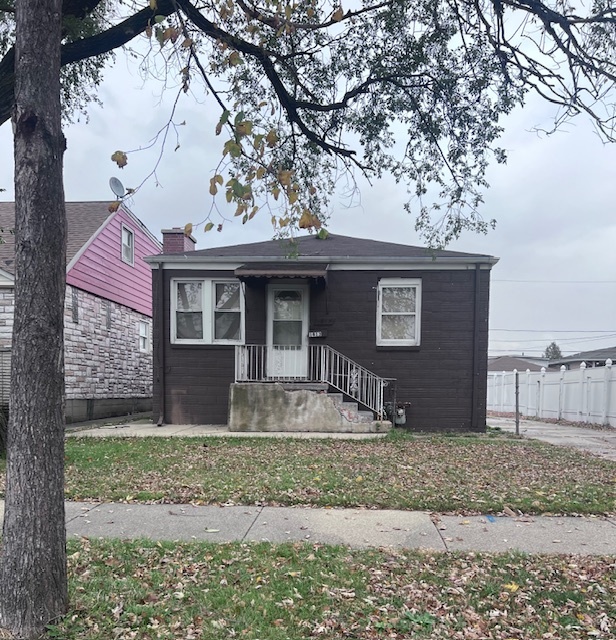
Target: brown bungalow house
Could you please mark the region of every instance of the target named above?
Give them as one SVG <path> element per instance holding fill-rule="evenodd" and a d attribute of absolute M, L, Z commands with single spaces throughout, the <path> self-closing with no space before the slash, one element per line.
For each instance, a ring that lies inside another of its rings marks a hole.
<path fill-rule="evenodd" d="M 356 423 L 386 419 L 386 408 L 399 407 L 397 422 L 419 431 L 485 431 L 489 293 L 490 271 L 497 259 L 491 256 L 422 248 L 334 235 L 322 240 L 313 235 L 299 238 L 293 246 L 278 240 L 194 251 L 194 238 L 184 236 L 181 229 L 163 231 L 163 254 L 146 258 L 153 270 L 154 348 L 154 411 L 160 422 L 225 424 L 243 430 L 336 429 L 327 423 L 334 405 L 343 430 L 365 430 Z"/>

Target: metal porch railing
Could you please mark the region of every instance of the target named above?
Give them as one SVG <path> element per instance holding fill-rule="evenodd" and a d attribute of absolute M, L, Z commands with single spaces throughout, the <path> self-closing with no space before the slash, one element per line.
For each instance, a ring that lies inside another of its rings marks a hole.
<path fill-rule="evenodd" d="M 380 377 L 339 352 L 326 345 L 313 345 L 303 348 L 292 346 L 241 345 L 235 347 L 235 382 L 301 382 L 324 383 L 352 398 L 375 413 L 378 419 L 384 418 L 384 390 L 395 379 Z"/>

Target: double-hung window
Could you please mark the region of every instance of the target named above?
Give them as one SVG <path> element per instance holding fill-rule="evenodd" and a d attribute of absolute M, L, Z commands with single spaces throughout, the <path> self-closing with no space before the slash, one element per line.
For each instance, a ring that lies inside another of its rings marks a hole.
<path fill-rule="evenodd" d="M 139 348 L 140 352 L 148 353 L 150 349 L 149 340 L 149 323 L 140 320 L 139 325 Z"/>
<path fill-rule="evenodd" d="M 242 344 L 244 339 L 244 299 L 241 284 L 238 280 L 180 279 L 172 281 L 172 306 L 171 339 L 173 343 L 208 344 Z"/>
<path fill-rule="evenodd" d="M 421 304 L 421 280 L 404 278 L 384 278 L 379 281 L 378 290 L 377 313 L 377 346 L 418 346 L 420 342 Z"/>
<path fill-rule="evenodd" d="M 239 282 L 213 282 L 214 304 L 213 342 L 226 341 L 237 342 L 241 341 L 242 329 L 241 286 Z"/>
<path fill-rule="evenodd" d="M 174 315 L 175 321 L 174 341 L 202 341 L 204 336 L 203 325 L 203 296 L 204 282 L 199 280 L 183 281 L 174 282 L 175 296 L 175 311 Z"/>
<path fill-rule="evenodd" d="M 132 230 L 127 227 L 123 225 L 121 231 L 122 255 L 122 260 L 126 263 L 130 265 L 134 265 L 134 234 Z"/>

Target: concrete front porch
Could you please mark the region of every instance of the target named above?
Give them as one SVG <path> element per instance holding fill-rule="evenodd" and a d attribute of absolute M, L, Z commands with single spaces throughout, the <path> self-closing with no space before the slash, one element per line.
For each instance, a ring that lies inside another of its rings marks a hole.
<path fill-rule="evenodd" d="M 356 402 L 344 402 L 341 393 L 327 393 L 327 384 L 320 388 L 309 388 L 300 384 L 295 385 L 278 383 L 236 383 L 231 385 L 229 403 L 229 430 L 244 432 L 288 432 L 383 433 L 389 431 L 392 423 L 382 420 L 375 420 L 371 411 L 360 411 Z"/>

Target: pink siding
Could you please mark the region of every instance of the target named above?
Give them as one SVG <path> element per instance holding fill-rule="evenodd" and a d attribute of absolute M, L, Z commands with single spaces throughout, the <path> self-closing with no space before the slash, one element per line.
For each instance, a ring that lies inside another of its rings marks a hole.
<path fill-rule="evenodd" d="M 151 268 L 142 260 L 145 256 L 159 254 L 160 248 L 127 213 L 120 208 L 116 214 L 104 227 L 81 255 L 67 274 L 67 284 L 126 306 L 148 316 L 152 317 L 152 299 Z M 123 224 L 134 233 L 134 265 L 126 264 L 121 257 L 121 230 Z"/>

